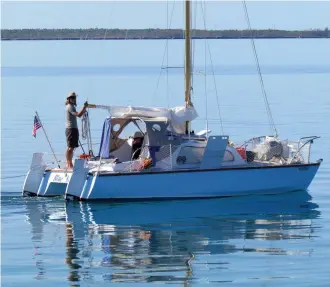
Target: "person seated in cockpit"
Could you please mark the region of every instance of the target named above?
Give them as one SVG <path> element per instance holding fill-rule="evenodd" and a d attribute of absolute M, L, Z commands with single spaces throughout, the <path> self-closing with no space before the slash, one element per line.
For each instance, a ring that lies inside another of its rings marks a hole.
<path fill-rule="evenodd" d="M 135 132 L 135 133 L 133 137 L 132 150 L 133 160 L 138 159 L 140 155 L 143 142 L 144 138 L 142 133 L 139 131 Z"/>

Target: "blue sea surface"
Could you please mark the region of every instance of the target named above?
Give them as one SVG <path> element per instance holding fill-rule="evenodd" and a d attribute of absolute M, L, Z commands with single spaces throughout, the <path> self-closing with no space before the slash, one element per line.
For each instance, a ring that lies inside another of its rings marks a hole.
<path fill-rule="evenodd" d="M 64 103 L 67 94 L 74 90 L 78 95 L 78 110 L 86 99 L 93 104 L 173 107 L 184 103 L 184 42 L 180 40 L 168 40 L 168 56 L 166 52 L 166 41 L 34 41 L 2 42 L 1 73 L 2 116 L 1 143 L 1 286 L 95 286 L 113 284 L 143 286 L 150 284 L 183 286 L 329 286 L 330 278 L 330 115 L 330 39 L 257 40 L 256 45 L 265 87 L 275 123 L 281 138 L 296 140 L 304 136 L 321 136 L 312 146 L 311 160 L 323 159 L 323 163 L 308 190 L 269 196 L 247 196 L 215 199 L 117 203 L 67 202 L 62 198 L 21 198 L 24 177 L 30 166 L 32 153 L 43 151 L 52 154 L 42 129 L 38 130 L 36 138 L 32 138 L 33 116 L 38 112 L 54 150 L 60 157 L 65 151 L 65 133 Z M 192 99 L 199 115 L 192 125 L 196 132 L 206 128 L 206 120 L 213 134 L 227 134 L 234 143 L 241 143 L 250 137 L 271 134 L 250 40 L 208 40 L 210 52 L 202 39 L 194 42 Z M 98 152 L 102 126 L 107 113 L 103 111 L 90 110 L 94 153 Z M 132 180 L 132 188 L 144 188 L 136 185 Z"/>

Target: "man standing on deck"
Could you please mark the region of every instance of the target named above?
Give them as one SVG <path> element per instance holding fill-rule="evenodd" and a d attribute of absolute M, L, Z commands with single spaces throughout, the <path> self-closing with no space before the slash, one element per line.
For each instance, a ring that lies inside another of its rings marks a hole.
<path fill-rule="evenodd" d="M 74 149 L 78 147 L 79 135 L 77 120 L 77 117 L 81 117 L 84 113 L 88 105 L 87 100 L 84 104 L 84 106 L 79 113 L 76 110 L 76 98 L 77 96 L 75 92 L 71 92 L 68 96 L 66 100 L 66 128 L 65 132 L 67 144 L 66 154 L 67 168 L 73 168 L 73 164 L 72 161 Z"/>

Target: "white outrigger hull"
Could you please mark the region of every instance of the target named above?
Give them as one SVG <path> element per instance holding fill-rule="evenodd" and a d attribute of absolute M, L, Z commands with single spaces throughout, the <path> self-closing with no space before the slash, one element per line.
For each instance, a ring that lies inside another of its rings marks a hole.
<path fill-rule="evenodd" d="M 95 176 L 91 175 L 87 176 L 83 184 L 83 189 L 72 188 L 68 185 L 65 196 L 68 198 L 75 198 L 80 200 L 103 199 L 121 200 L 150 199 L 198 198 L 203 198 L 259 194 L 274 194 L 300 190 L 306 190 L 312 181 L 319 167 L 320 163 L 310 163 L 312 164 L 298 165 L 239 168 L 223 168 L 215 170 L 197 170 L 181 171 L 149 172 L 108 174 Z"/>
<path fill-rule="evenodd" d="M 23 188 L 23 195 L 33 196 L 48 197 L 61 196 L 65 195 L 66 190 L 68 182 L 69 182 L 73 172 L 68 172 L 64 170 L 52 171 L 54 170 L 43 171 L 45 172 L 39 178 L 34 175 L 32 180 L 30 176 L 30 171 L 27 175 Z"/>

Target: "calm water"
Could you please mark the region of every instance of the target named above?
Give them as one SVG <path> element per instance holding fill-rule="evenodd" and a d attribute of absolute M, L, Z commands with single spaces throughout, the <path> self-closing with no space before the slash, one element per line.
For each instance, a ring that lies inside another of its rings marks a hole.
<path fill-rule="evenodd" d="M 183 105 L 183 41 L 169 41 L 169 55 L 164 57 L 166 41 L 94 41 L 2 42 L 2 84 L 1 209 L 2 239 L 1 258 L 2 286 L 95 286 L 123 282 L 144 286 L 149 283 L 172 284 L 176 286 L 212 285 L 231 286 L 329 286 L 330 274 L 330 133 L 330 74 L 330 40 L 259 40 L 256 44 L 266 89 L 276 125 L 282 138 L 298 139 L 303 136 L 315 135 L 322 136 L 312 146 L 312 159 L 324 158 L 324 161 L 309 190 L 276 196 L 250 196 L 224 199 L 130 203 L 121 204 L 64 202 L 63 199 L 21 198 L 20 191 L 34 151 L 51 152 L 42 130 L 38 131 L 36 139 L 31 136 L 34 112 L 38 112 L 56 152 L 63 155 L 65 148 L 64 125 L 64 100 L 69 91 L 77 91 L 79 109 L 85 100 L 97 104 L 167 106 Z M 211 40 L 210 45 L 212 61 L 205 51 L 204 41 L 196 41 L 193 101 L 200 115 L 193 126 L 196 131 L 206 128 L 206 116 L 213 133 L 221 133 L 218 105 L 219 101 L 224 133 L 237 143 L 250 137 L 270 133 L 250 42 L 243 40 Z M 93 142 L 97 153 L 105 112 L 91 111 Z M 167 66 L 172 69 L 160 69 Z"/>

